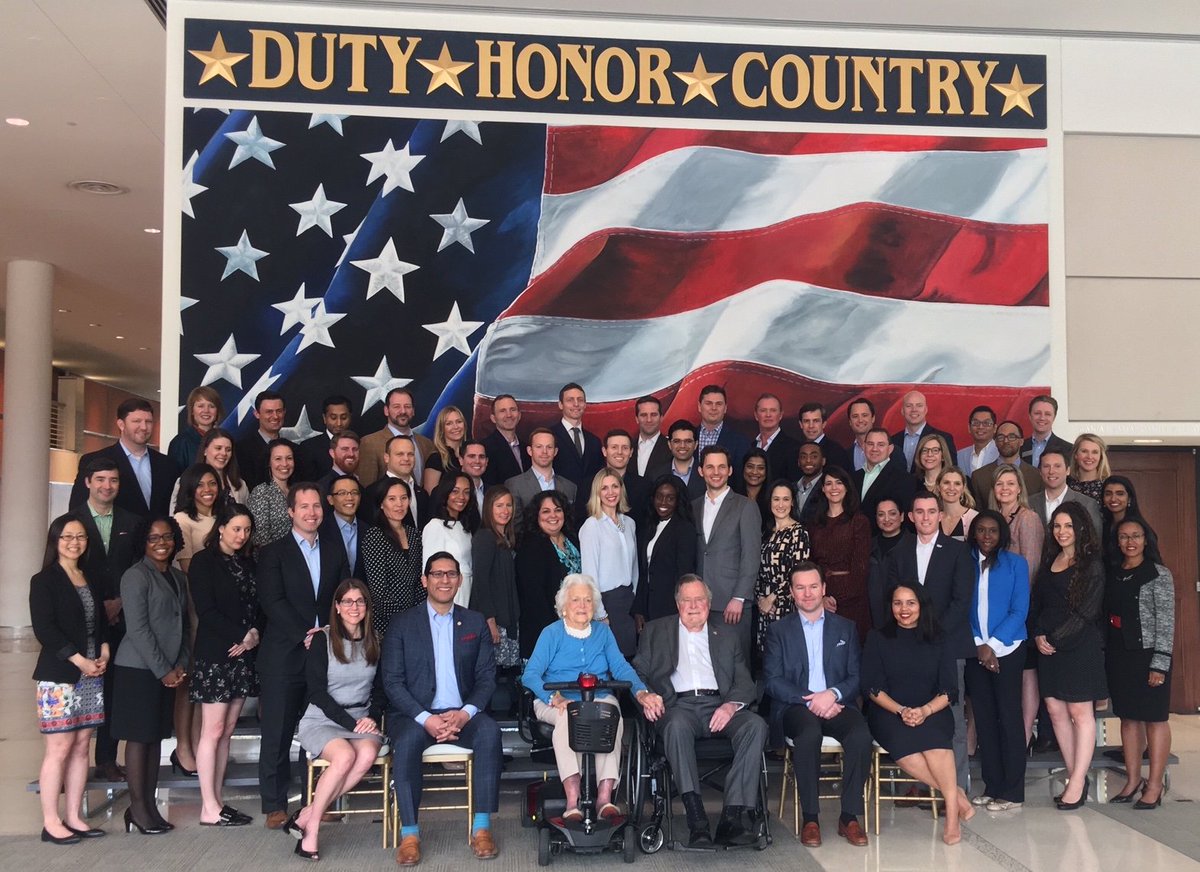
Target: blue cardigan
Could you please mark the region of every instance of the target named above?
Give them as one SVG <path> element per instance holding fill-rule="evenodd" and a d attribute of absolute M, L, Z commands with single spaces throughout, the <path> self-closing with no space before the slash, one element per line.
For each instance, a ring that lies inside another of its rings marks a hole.
<path fill-rule="evenodd" d="M 579 639 L 567 634 L 564 621 L 560 619 L 544 628 L 539 637 L 522 676 L 522 684 L 543 702 L 548 704 L 551 694 L 545 690 L 544 683 L 576 681 L 580 673 L 592 673 L 603 679 L 610 675 L 613 679 L 631 682 L 631 693 L 635 694 L 647 688 L 620 651 L 611 630 L 602 622 L 592 620 L 590 637 Z M 580 699 L 580 693 L 572 691 L 561 694 L 570 699 Z"/>
<path fill-rule="evenodd" d="M 978 583 L 981 572 L 978 549 L 972 548 L 976 581 L 970 613 L 971 628 L 974 637 L 986 640 L 993 637 L 1007 645 L 1027 638 L 1026 620 L 1030 601 L 1030 590 L 1027 560 L 1019 554 L 1005 550 L 997 552 L 995 562 L 989 570 L 988 593 L 988 615 L 989 627 L 984 631 L 979 625 L 978 611 L 979 601 L 979 588 Z"/>

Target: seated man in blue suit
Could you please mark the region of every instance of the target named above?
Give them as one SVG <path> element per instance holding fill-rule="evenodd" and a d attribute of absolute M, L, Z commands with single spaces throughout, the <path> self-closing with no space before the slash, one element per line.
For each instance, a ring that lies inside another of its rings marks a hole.
<path fill-rule="evenodd" d="M 477 859 L 491 859 L 498 853 L 490 826 L 490 816 L 498 810 L 502 749 L 499 725 L 485 712 L 495 690 L 495 660 L 491 634 L 483 615 L 453 604 L 462 579 L 458 560 L 442 550 L 427 558 L 422 579 L 428 600 L 394 618 L 383 645 L 380 670 L 388 702 L 387 730 L 394 752 L 394 785 L 402 827 L 396 862 L 402 866 L 416 866 L 421 858 L 418 819 L 422 781 L 421 756 L 434 743 L 448 743 L 473 748 L 474 819 L 470 844 Z"/>
<path fill-rule="evenodd" d="M 824 609 L 825 584 L 819 567 L 810 561 L 799 561 L 791 571 L 791 590 L 798 611 L 773 624 L 768 631 L 764 652 L 765 690 L 782 710 L 784 733 L 793 740 L 793 760 L 804 821 L 800 842 L 809 848 L 821 845 L 818 781 L 822 736 L 835 738 L 844 748 L 841 811 L 837 832 L 852 845 L 866 847 L 868 839 L 857 818 L 865 812 L 863 791 L 872 749 L 872 735 L 858 707 L 860 650 L 854 622 Z"/>

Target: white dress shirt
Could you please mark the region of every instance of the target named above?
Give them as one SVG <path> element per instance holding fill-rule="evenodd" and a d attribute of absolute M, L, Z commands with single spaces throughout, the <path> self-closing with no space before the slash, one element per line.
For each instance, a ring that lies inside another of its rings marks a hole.
<path fill-rule="evenodd" d="M 727 487 L 715 497 L 710 497 L 706 491 L 704 499 L 702 525 L 704 537 L 706 542 L 710 539 L 712 530 L 715 520 L 723 502 L 730 492 L 731 488 Z"/>
<path fill-rule="evenodd" d="M 657 432 L 651 437 L 647 438 L 639 437 L 637 445 L 637 470 L 639 475 L 645 476 L 649 460 L 661 434 Z"/>
<path fill-rule="evenodd" d="M 937 538 L 936 533 L 927 544 L 922 542 L 919 536 L 917 537 L 916 552 L 916 557 L 918 573 L 918 578 L 921 584 L 924 585 L 928 568 Z"/>
<path fill-rule="evenodd" d="M 671 674 L 671 682 L 677 693 L 699 690 L 716 690 L 718 687 L 709 647 L 707 622 L 697 632 L 689 632 L 681 621 L 678 625 L 679 656 L 676 670 Z"/>
<path fill-rule="evenodd" d="M 977 596 L 978 600 L 977 615 L 980 628 L 986 633 L 989 626 L 988 621 L 988 603 L 989 569 L 982 566 L 986 558 L 981 554 L 979 558 L 981 569 L 977 585 L 978 592 Z M 991 648 L 998 658 L 1006 656 L 1016 650 L 1021 645 L 1021 640 L 1008 644 L 1003 643 L 993 636 L 986 639 L 980 636 L 974 636 L 976 647 L 986 644 Z"/>

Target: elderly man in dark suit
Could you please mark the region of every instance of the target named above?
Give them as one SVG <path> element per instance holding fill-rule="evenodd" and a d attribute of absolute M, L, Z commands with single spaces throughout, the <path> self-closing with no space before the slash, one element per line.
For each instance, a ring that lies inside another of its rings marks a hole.
<path fill-rule="evenodd" d="M 724 783 L 724 809 L 715 835 L 718 842 L 729 846 L 749 844 L 755 836 L 745 824 L 745 816 L 757 809 L 761 756 L 769 732 L 766 723 L 747 708 L 756 696 L 756 685 L 750 675 L 744 649 L 726 625 L 710 619 L 714 596 L 700 576 L 684 575 L 675 589 L 678 617 L 668 616 L 647 623 L 633 665 L 652 693 L 642 699 L 643 712 L 650 721 L 655 722 L 686 811 L 690 848 L 705 848 L 713 845 L 703 801 L 694 744 L 698 738 L 728 737 L 733 749 L 733 758 Z"/>
<path fill-rule="evenodd" d="M 259 770 L 261 803 L 268 829 L 281 829 L 287 819 L 291 741 L 306 698 L 305 662 L 307 637 L 329 621 L 335 587 L 350 574 L 342 542 L 328 542 L 318 535 L 324 514 L 321 494 L 313 482 L 293 483 L 288 493 L 288 510 L 293 526 L 290 534 L 260 549 L 256 574 L 258 597 L 268 622 L 259 647 L 257 666 L 262 681 L 259 702 L 261 734 Z"/>
<path fill-rule="evenodd" d="M 837 832 L 851 844 L 863 848 L 869 841 L 857 817 L 865 813 L 863 792 L 872 753 L 872 735 L 856 703 L 859 692 L 860 647 L 854 622 L 824 609 L 825 582 L 817 564 L 802 560 L 791 569 L 791 592 L 798 611 L 771 625 L 766 638 L 764 662 L 766 692 L 780 706 L 784 732 L 793 742 L 793 763 L 804 820 L 800 841 L 808 848 L 822 844 L 819 822 L 819 773 L 822 738 L 829 735 L 843 746 L 843 770 L 841 782 L 841 812 Z"/>
<path fill-rule="evenodd" d="M 780 478 L 794 480 L 797 475 L 797 453 L 799 442 L 784 432 L 781 426 L 783 415 L 782 401 L 776 394 L 764 393 L 757 399 L 754 410 L 754 416 L 759 428 L 752 445 L 767 454 L 771 481 Z"/>
<path fill-rule="evenodd" d="M 426 560 L 422 582 L 427 591 L 427 601 L 393 618 L 384 642 L 379 671 L 388 702 L 387 731 L 393 748 L 395 795 L 402 826 L 396 860 L 400 866 L 413 866 L 421 861 L 421 845 L 418 820 L 422 783 L 421 757 L 424 751 L 434 743 L 451 743 L 473 749 L 473 814 L 471 845 L 475 857 L 488 860 L 498 854 L 489 819 L 498 809 L 502 752 L 500 728 L 486 711 L 495 689 L 495 664 L 492 638 L 483 615 L 454 604 L 462 579 L 459 562 L 447 552 L 436 552 Z"/>
<path fill-rule="evenodd" d="M 517 429 L 521 415 L 516 399 L 511 394 L 503 394 L 493 399 L 490 418 L 495 428 L 483 441 L 488 460 L 484 480 L 487 485 L 502 484 L 508 479 L 519 475 L 530 467 L 530 458 L 521 444 Z"/>
<path fill-rule="evenodd" d="M 175 462 L 165 455 L 149 447 L 154 427 L 154 410 L 148 401 L 138 398 L 131 398 L 122 402 L 117 409 L 117 426 L 119 438 L 115 444 L 85 455 L 80 459 L 79 470 L 69 498 L 70 508 L 77 508 L 89 498 L 89 491 L 84 479 L 84 471 L 92 460 L 103 457 L 116 462 L 120 478 L 125 484 L 116 495 L 116 505 L 140 518 L 153 514 L 170 515 L 170 497 L 179 473 Z"/>
<path fill-rule="evenodd" d="M 740 641 L 743 656 L 749 663 L 752 620 L 751 611 L 753 592 L 761 558 L 762 524 L 760 511 L 753 501 L 732 491 L 729 482 L 731 471 L 729 450 L 720 445 L 713 445 L 702 451 L 700 470 L 705 482 L 706 492 L 692 503 L 698 538 L 697 571 L 707 582 L 712 593 L 713 621 L 727 624 Z"/>
<path fill-rule="evenodd" d="M 921 583 L 929 594 L 935 614 L 949 647 L 957 658 L 958 700 L 952 707 L 955 725 L 953 744 L 959 786 L 966 790 L 969 762 L 966 744 L 963 673 L 965 660 L 977 656 L 969 615 L 975 584 L 975 571 L 970 552 L 965 544 L 945 535 L 941 528 L 943 505 L 940 497 L 929 493 L 919 493 L 913 498 L 908 517 L 916 533 L 905 533 L 887 556 L 886 589 L 897 583 Z"/>

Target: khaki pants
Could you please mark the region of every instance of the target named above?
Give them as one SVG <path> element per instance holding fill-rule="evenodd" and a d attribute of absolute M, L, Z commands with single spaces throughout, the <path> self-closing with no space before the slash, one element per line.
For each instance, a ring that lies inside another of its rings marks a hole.
<path fill-rule="evenodd" d="M 568 721 L 566 713 L 535 699 L 533 703 L 535 715 L 539 721 L 554 725 L 552 740 L 559 776 L 562 781 L 581 772 L 580 755 L 570 748 Z M 614 749 L 610 754 L 595 754 L 595 769 L 597 776 L 597 783 L 607 779 L 617 781 L 619 777 L 623 729 L 623 722 L 619 721 Z M 616 706 L 615 697 L 606 694 L 597 697 L 596 701 Z"/>

